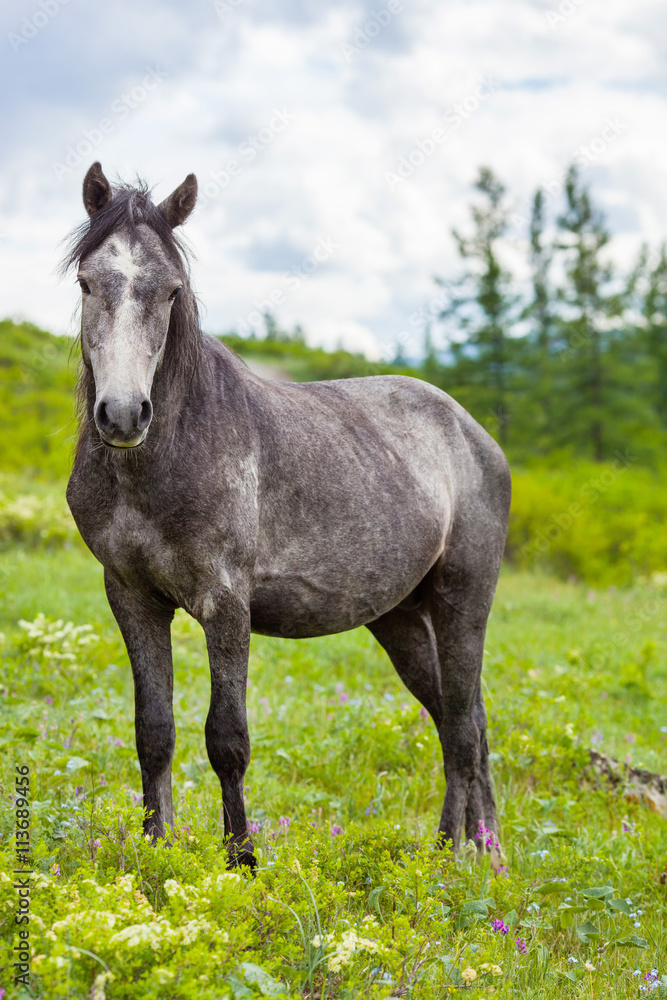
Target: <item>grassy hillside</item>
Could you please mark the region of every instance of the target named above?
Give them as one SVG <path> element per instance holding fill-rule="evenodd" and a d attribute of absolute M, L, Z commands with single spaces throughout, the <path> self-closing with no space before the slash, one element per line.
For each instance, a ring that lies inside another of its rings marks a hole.
<path fill-rule="evenodd" d="M 75 424 L 73 416 L 73 390 L 77 360 L 72 354 L 72 341 L 68 338 L 58 338 L 29 324 L 16 324 L 7 320 L 0 322 L 0 409 L 3 431 L 0 437 L 0 470 L 50 478 L 63 477 L 69 473 Z"/>
<path fill-rule="evenodd" d="M 252 638 L 248 706 L 253 753 L 245 792 L 260 864 L 256 879 L 226 871 L 219 788 L 208 764 L 203 736 L 210 688 L 202 630 L 180 611 L 173 627 L 177 742 L 174 771 L 176 822 L 169 847 L 154 848 L 143 839 L 140 773 L 134 747 L 132 681 L 128 659 L 104 595 L 101 568 L 79 541 L 63 498 L 73 430 L 71 345 L 34 328 L 4 323 L 0 336 L 0 556 L 0 795 L 7 806 L 0 813 L 0 999 L 27 1000 L 12 984 L 15 941 L 14 833 L 23 798 L 16 799 L 16 768 L 29 769 L 32 853 L 32 996 L 47 1000 L 247 1000 L 268 996 L 310 1000 L 437 1000 L 463 989 L 472 997 L 583 998 L 667 997 L 667 806 L 633 788 L 612 785 L 589 766 L 591 746 L 636 767 L 667 773 L 667 479 L 625 456 L 609 464 L 536 465 L 514 470 L 515 496 L 508 552 L 518 570 L 506 565 L 489 621 L 483 682 L 489 716 L 491 756 L 506 864 L 497 876 L 465 850 L 458 862 L 432 848 L 444 787 L 437 733 L 366 629 L 312 641 Z M 377 373 L 361 357 L 310 350 L 299 344 L 250 343 L 253 356 L 298 378 Z M 582 582 L 560 582 L 545 571 Z"/>

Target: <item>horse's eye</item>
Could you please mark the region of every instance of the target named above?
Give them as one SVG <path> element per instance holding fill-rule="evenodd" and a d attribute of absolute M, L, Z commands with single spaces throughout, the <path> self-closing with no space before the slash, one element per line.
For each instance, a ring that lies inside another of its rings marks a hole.
<path fill-rule="evenodd" d="M 90 294 L 90 288 L 87 282 L 82 278 L 77 278 L 78 282 L 83 293 L 86 294 Z"/>
<path fill-rule="evenodd" d="M 179 286 L 173 290 L 169 296 L 169 301 L 174 301 L 177 297 L 181 291 L 181 287 Z"/>

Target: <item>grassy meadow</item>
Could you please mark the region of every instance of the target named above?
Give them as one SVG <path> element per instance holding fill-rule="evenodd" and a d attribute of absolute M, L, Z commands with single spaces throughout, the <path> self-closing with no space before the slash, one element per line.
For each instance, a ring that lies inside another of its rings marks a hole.
<path fill-rule="evenodd" d="M 496 875 L 464 849 L 457 861 L 432 847 L 445 789 L 437 733 L 366 629 L 312 641 L 252 638 L 248 699 L 252 754 L 245 791 L 259 859 L 257 877 L 226 871 L 218 785 L 206 757 L 203 733 L 210 687 L 201 629 L 180 611 L 173 626 L 177 739 L 174 772 L 175 825 L 170 846 L 151 847 L 142 837 L 141 781 L 134 747 L 132 682 L 129 663 L 104 595 L 101 569 L 77 537 L 62 498 L 72 430 L 68 345 L 16 326 L 12 352 L 0 348 L 0 396 L 12 435 L 0 442 L 0 778 L 4 807 L 0 814 L 0 998 L 36 997 L 52 1000 L 214 1000 L 269 997 L 351 1000 L 359 998 L 430 1000 L 450 995 L 544 998 L 667 996 L 667 820 L 660 811 L 592 771 L 589 748 L 653 772 L 667 774 L 667 533 L 667 481 L 626 457 L 615 464 L 519 468 L 508 552 L 487 634 L 484 681 L 505 864 Z M 30 769 L 32 864 L 30 937 L 31 991 L 14 986 L 17 893 L 14 887 L 16 767 Z M 31 393 L 51 392 L 49 407 L 31 429 Z"/>

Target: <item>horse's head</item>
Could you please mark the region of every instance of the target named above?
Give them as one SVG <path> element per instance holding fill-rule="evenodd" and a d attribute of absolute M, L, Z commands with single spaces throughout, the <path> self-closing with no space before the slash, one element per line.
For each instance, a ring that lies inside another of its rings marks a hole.
<path fill-rule="evenodd" d="M 193 209 L 197 194 L 197 182 L 193 173 L 160 204 L 155 207 L 145 189 L 111 187 L 99 163 L 92 164 L 83 182 L 83 202 L 91 220 L 78 243 L 78 279 L 82 293 L 81 340 L 83 362 L 92 374 L 95 392 L 93 417 L 102 442 L 111 447 L 131 449 L 144 442 L 152 417 L 151 391 L 155 374 L 163 357 L 176 300 L 187 283 L 187 276 L 172 229 L 185 221 Z"/>

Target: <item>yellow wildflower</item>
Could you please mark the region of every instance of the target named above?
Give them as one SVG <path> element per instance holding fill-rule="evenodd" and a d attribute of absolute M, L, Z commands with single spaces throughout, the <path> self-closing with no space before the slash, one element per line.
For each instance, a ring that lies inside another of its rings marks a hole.
<path fill-rule="evenodd" d="M 474 981 L 477 977 L 477 972 L 473 969 L 468 967 L 462 971 L 462 977 L 464 981 L 468 983 Z"/>

